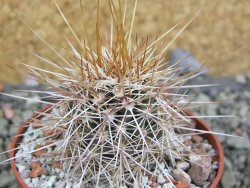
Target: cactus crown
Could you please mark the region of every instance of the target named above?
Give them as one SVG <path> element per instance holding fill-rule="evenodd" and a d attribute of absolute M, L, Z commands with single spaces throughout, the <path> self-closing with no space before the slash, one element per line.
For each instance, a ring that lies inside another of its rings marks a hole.
<path fill-rule="evenodd" d="M 55 67 L 58 72 L 41 69 L 30 65 L 26 65 L 32 74 L 56 90 L 50 93 L 57 102 L 42 114 L 45 116 L 39 124 L 40 130 L 52 133 L 44 136 L 43 141 L 53 141 L 48 147 L 53 146 L 57 147 L 49 154 L 59 156 L 61 160 L 67 161 L 66 169 L 68 177 L 79 180 L 79 186 L 89 184 L 97 186 L 101 183 L 119 187 L 126 185 L 140 187 L 141 176 L 153 174 L 150 170 L 156 168 L 163 159 L 170 161 L 166 165 L 174 165 L 176 158 L 183 158 L 188 153 L 192 152 L 183 143 L 182 137 L 185 130 L 190 130 L 189 126 L 193 122 L 184 114 L 183 109 L 188 107 L 189 99 L 187 95 L 178 93 L 188 79 L 194 77 L 195 73 L 179 76 L 180 71 L 174 66 L 166 66 L 167 63 L 162 54 L 167 50 L 170 44 L 166 45 L 157 53 L 157 46 L 164 38 L 168 31 L 151 43 L 146 39 L 138 39 L 133 43 L 132 38 L 133 22 L 128 33 L 124 29 L 124 20 L 120 5 L 116 7 L 112 0 L 109 2 L 112 18 L 111 35 L 109 39 L 103 39 L 99 31 L 99 14 L 97 18 L 96 39 L 96 50 L 92 50 L 87 44 L 86 40 L 81 43 L 56 3 L 63 18 L 81 47 L 78 51 L 68 40 L 74 59 L 68 61 L 45 41 L 35 30 L 34 33 L 51 48 L 62 61 L 65 66 L 60 66 L 55 62 L 44 57 L 38 56 L 41 60 Z M 50 74 L 54 75 L 53 79 L 49 77 Z"/>

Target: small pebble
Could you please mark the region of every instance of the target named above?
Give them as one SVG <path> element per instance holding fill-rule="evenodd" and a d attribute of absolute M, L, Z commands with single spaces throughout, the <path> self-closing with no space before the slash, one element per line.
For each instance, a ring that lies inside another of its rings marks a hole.
<path fill-rule="evenodd" d="M 165 166 L 164 162 L 161 162 L 159 165 L 159 169 L 162 170 L 166 167 Z"/>
<path fill-rule="evenodd" d="M 212 149 L 212 145 L 211 145 L 207 143 L 203 143 L 203 145 L 206 150 L 206 151 L 210 151 Z"/>
<path fill-rule="evenodd" d="M 208 188 L 210 186 L 210 182 L 206 181 L 207 182 L 204 182 L 203 188 Z"/>
<path fill-rule="evenodd" d="M 37 185 L 39 181 L 39 179 L 37 178 L 32 178 L 32 183 L 35 185 Z"/>
<path fill-rule="evenodd" d="M 15 113 L 13 109 L 12 109 L 10 105 L 7 104 L 2 107 L 2 108 L 4 115 L 7 120 L 10 120 L 14 117 Z"/>
<path fill-rule="evenodd" d="M 52 187 L 53 185 L 56 181 L 57 177 L 56 176 L 53 176 L 49 177 L 48 183 L 49 182 Z"/>
<path fill-rule="evenodd" d="M 212 149 L 208 151 L 208 154 L 211 155 L 215 155 L 215 151 L 216 150 Z"/>
<path fill-rule="evenodd" d="M 197 163 L 192 163 L 191 167 L 188 172 L 192 180 L 195 184 L 203 186 L 205 182 L 208 178 L 210 174 L 211 170 L 211 158 L 209 157 L 203 157 L 199 160 L 195 162 Z"/>
<path fill-rule="evenodd" d="M 203 137 L 202 137 L 198 135 L 193 135 L 192 137 L 193 141 L 197 143 L 201 143 L 203 141 Z"/>
<path fill-rule="evenodd" d="M 170 175 L 170 171 L 167 169 L 163 169 L 163 173 L 165 177 L 166 176 Z"/>
<path fill-rule="evenodd" d="M 158 183 L 162 185 L 163 184 L 164 184 L 166 180 L 165 179 L 161 173 L 158 177 Z"/>
<path fill-rule="evenodd" d="M 164 183 L 162 187 L 163 188 L 175 188 L 175 186 L 171 183 Z"/>
<path fill-rule="evenodd" d="M 200 160 L 200 157 L 196 154 L 192 154 L 192 152 L 189 156 L 189 159 L 191 163 L 195 163 L 196 161 Z"/>
<path fill-rule="evenodd" d="M 185 171 L 186 170 L 190 167 L 190 164 L 188 162 L 184 161 L 178 161 L 176 165 L 176 169 L 177 168 L 181 169 Z"/>
<path fill-rule="evenodd" d="M 19 172 L 22 173 L 23 173 L 24 169 L 25 171 L 25 166 L 18 164 L 16 164 L 16 166 Z"/>
<path fill-rule="evenodd" d="M 149 176 L 142 176 L 142 184 L 145 185 L 147 184 L 149 180 L 148 177 Z"/>
<path fill-rule="evenodd" d="M 72 184 L 71 182 L 67 182 L 65 188 L 71 188 Z"/>
<path fill-rule="evenodd" d="M 24 179 L 24 182 L 27 184 L 31 183 L 31 178 L 28 178 Z"/>
<path fill-rule="evenodd" d="M 21 173 L 21 177 L 24 179 L 25 179 L 29 178 L 30 170 L 25 170 Z M 20 171 L 19 170 L 19 172 L 20 172 Z"/>
<path fill-rule="evenodd" d="M 189 184 L 191 183 L 191 179 L 189 175 L 184 171 L 181 169 L 174 169 L 172 173 L 173 173 L 173 176 L 176 181 L 180 181 L 181 183 L 181 181 L 185 181 Z"/>

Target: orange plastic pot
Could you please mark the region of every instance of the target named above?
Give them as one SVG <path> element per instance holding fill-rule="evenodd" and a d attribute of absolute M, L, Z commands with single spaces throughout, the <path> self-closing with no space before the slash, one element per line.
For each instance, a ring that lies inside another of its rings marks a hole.
<path fill-rule="evenodd" d="M 212 134 L 202 134 L 201 136 L 205 139 L 209 140 L 208 141 L 213 147 L 218 154 L 217 156 L 216 154 L 215 160 L 219 162 L 219 166 L 216 177 L 215 178 L 210 187 L 211 188 L 216 188 L 222 176 L 224 167 L 224 153 L 221 144 L 216 136 Z M 18 130 L 15 137 L 12 140 L 9 146 L 10 151 L 9 152 L 9 158 L 13 158 L 15 156 L 16 150 L 14 150 L 19 144 L 22 138 L 22 136 L 17 136 L 24 133 L 28 127 L 29 123 L 32 122 L 32 119 L 37 118 L 39 118 L 41 112 L 43 112 L 47 110 L 50 106 L 45 106 L 47 107 L 40 109 L 39 113 L 35 113 L 32 117 L 23 123 Z M 21 177 L 18 171 L 14 160 L 12 159 L 11 161 L 10 159 L 11 167 L 16 178 L 17 182 L 19 188 L 28 188 L 28 186 Z M 194 119 L 196 123 L 196 128 L 202 130 L 207 131 L 211 131 L 211 129 L 202 121 L 200 119 L 194 118 Z M 176 186 L 179 188 L 185 188 L 188 186 L 183 186 L 179 184 L 179 185 Z M 186 112 L 186 114 L 191 116 L 193 114 L 190 112 Z"/>

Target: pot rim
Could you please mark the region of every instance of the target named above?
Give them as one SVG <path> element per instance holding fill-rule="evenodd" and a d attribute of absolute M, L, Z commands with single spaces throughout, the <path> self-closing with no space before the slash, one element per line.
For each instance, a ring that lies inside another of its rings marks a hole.
<path fill-rule="evenodd" d="M 210 186 L 210 188 L 216 188 L 222 176 L 224 168 L 224 155 L 223 148 L 220 142 L 216 136 L 217 135 L 213 134 L 205 133 L 206 134 L 201 134 L 201 137 L 205 137 L 217 152 L 216 158 L 219 163 L 218 166 L 218 170 L 215 178 Z M 40 114 L 47 110 L 52 106 L 50 105 L 49 105 L 42 108 L 37 112 L 36 112 L 28 119 L 22 123 L 17 132 L 15 135 L 19 135 L 24 133 L 28 127 L 27 125 L 31 122 L 33 121 L 33 119 L 37 118 L 42 115 Z M 18 184 L 20 188 L 28 188 L 28 186 L 21 177 L 20 174 L 17 169 L 16 164 L 14 159 L 10 159 L 11 168 L 16 178 Z M 17 136 L 13 137 L 10 144 L 9 145 L 9 150 L 11 151 L 8 151 L 9 158 L 13 158 L 16 154 L 16 150 L 14 150 L 21 140 L 23 136 Z M 191 118 L 196 121 L 196 126 L 197 128 L 202 130 L 211 131 L 211 130 L 201 119 L 197 118 Z M 190 116 L 194 115 L 189 111 L 185 111 L 186 115 Z"/>

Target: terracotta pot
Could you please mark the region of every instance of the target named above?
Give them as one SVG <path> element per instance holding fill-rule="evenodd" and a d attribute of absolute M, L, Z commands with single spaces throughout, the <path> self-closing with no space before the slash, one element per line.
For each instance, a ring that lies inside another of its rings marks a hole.
<path fill-rule="evenodd" d="M 216 136 L 212 134 L 201 134 L 202 137 L 208 140 L 208 141 L 213 147 L 218 154 L 215 158 L 219 163 L 219 166 L 216 177 L 210 187 L 211 188 L 216 188 L 221 178 L 223 173 L 224 163 L 224 155 L 223 150 L 221 144 Z M 26 126 L 33 120 L 31 119 L 37 118 L 41 115 L 38 114 L 45 111 L 51 106 L 46 106 L 37 113 L 33 114 L 33 116 L 22 124 L 18 130 L 16 135 L 19 135 L 24 133 L 28 127 Z M 18 171 L 14 160 L 12 160 L 14 159 L 10 160 L 11 166 L 12 169 L 16 178 L 17 182 L 19 188 L 28 188 L 27 184 L 24 182 L 20 175 Z M 11 142 L 9 146 L 9 149 L 13 151 L 9 151 L 9 158 L 11 158 L 15 156 L 16 151 L 12 149 L 17 147 L 22 138 L 22 136 L 18 136 L 20 137 L 14 137 Z M 204 123 L 204 122 L 199 119 L 193 118 L 196 122 L 196 128 L 201 130 L 210 131 L 212 130 Z M 178 184 L 178 188 L 186 188 L 186 186 L 181 186 L 183 185 Z M 191 116 L 193 114 L 190 112 L 186 112 L 186 114 Z"/>
<path fill-rule="evenodd" d="M 223 174 L 224 166 L 224 154 L 222 146 L 219 140 L 216 136 L 217 135 L 211 134 L 201 134 L 200 137 L 201 135 L 204 139 L 208 140 L 209 144 L 211 144 L 213 148 L 213 149 L 219 154 L 215 156 L 214 160 L 218 161 L 218 169 L 217 174 L 215 178 L 210 187 L 211 188 L 216 188 Z M 201 120 L 197 118 L 194 118 L 194 119 L 196 123 L 196 128 L 200 130 L 209 131 L 211 131 L 211 129 Z M 191 112 L 187 111 L 185 113 L 190 116 L 194 115 Z"/>
<path fill-rule="evenodd" d="M 26 130 L 27 129 L 30 122 L 32 122 L 33 119 L 38 118 L 41 116 L 40 113 L 44 112 L 50 108 L 50 106 L 47 106 L 43 108 L 36 113 L 35 113 L 27 120 L 23 123 L 21 125 L 16 134 L 17 135 L 23 134 Z M 10 160 L 11 167 L 16 178 L 18 187 L 21 188 L 28 188 L 28 186 L 24 181 L 20 175 L 18 171 L 14 160 Z M 15 156 L 16 150 L 12 150 L 14 149 L 18 146 L 20 141 L 22 140 L 22 136 L 17 136 L 13 138 L 9 146 L 9 150 L 10 150 L 8 154 L 9 154 L 9 158 L 13 158 Z"/>

